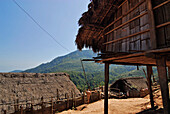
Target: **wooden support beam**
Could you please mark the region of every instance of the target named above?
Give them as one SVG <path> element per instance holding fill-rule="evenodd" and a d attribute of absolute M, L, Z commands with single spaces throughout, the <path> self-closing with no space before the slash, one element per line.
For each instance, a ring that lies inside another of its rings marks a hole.
<path fill-rule="evenodd" d="M 152 49 L 156 49 L 157 47 L 156 37 L 156 33 L 155 30 L 156 32 L 155 27 L 155 23 L 153 11 L 152 5 L 152 1 L 151 0 L 147 0 L 148 15 L 148 21 L 149 19 L 148 23 L 149 21 L 150 31 L 150 35 L 151 47 Z"/>
<path fill-rule="evenodd" d="M 170 109 L 169 94 L 169 90 L 167 76 L 166 61 L 166 57 L 164 56 L 156 60 L 157 64 L 157 67 L 159 79 L 161 90 L 163 104 L 164 110 L 164 114 L 170 114 Z"/>
<path fill-rule="evenodd" d="M 142 63 L 144 64 L 137 62 L 139 63 L 135 62 L 137 63 L 133 62 L 134 63 L 130 62 L 120 62 L 110 61 L 106 61 L 110 64 L 122 65 L 126 65 L 137 66 L 147 66 L 148 65 L 155 66 L 155 64 L 149 64 L 151 63 L 146 64 Z"/>
<path fill-rule="evenodd" d="M 105 63 L 105 89 L 104 93 L 105 91 L 104 104 L 104 114 L 108 114 L 108 90 L 109 76 L 109 63 Z"/>
<path fill-rule="evenodd" d="M 154 108 L 154 103 L 152 89 L 152 83 L 151 76 L 153 73 L 152 66 L 147 66 L 147 73 L 148 87 L 150 95 L 150 98 L 151 108 Z"/>

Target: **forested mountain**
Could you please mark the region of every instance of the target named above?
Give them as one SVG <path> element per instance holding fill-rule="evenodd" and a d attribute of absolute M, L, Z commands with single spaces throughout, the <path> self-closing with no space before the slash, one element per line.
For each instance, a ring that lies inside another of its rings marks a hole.
<path fill-rule="evenodd" d="M 23 72 L 43 73 L 60 72 L 66 72 L 70 74 L 71 79 L 77 86 L 80 90 L 83 90 L 85 87 L 85 76 L 84 76 L 80 60 L 80 58 L 83 59 L 91 58 L 96 56 L 98 55 L 89 50 L 85 50 L 83 51 L 75 51 L 67 55 L 58 57 L 53 60 L 50 62 L 42 64 L 34 68 L 26 70 L 26 71 Z M 104 66 L 103 64 L 99 64 L 92 62 L 83 62 L 85 69 L 88 81 L 89 81 L 91 87 L 94 87 L 105 84 L 104 83 Z M 110 83 L 111 83 L 115 80 L 122 77 L 133 76 L 144 76 L 143 70 L 142 72 L 143 67 L 140 68 L 140 70 L 136 70 L 136 67 L 134 66 L 111 65 L 110 68 Z"/>

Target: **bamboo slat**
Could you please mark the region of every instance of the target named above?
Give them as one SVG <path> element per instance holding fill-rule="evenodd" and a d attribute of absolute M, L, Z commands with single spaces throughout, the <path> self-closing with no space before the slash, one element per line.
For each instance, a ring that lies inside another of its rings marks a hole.
<path fill-rule="evenodd" d="M 115 42 L 125 39 L 135 36 L 141 34 L 151 31 L 148 29 L 143 31 L 142 31 L 128 36 L 124 37 L 111 41 L 104 43 L 104 45 Z"/>

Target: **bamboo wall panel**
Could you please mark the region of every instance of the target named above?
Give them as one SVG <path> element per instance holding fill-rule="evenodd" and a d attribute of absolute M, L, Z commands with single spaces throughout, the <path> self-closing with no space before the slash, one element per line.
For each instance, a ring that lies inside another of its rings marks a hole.
<path fill-rule="evenodd" d="M 106 33 L 121 25 L 138 16 L 147 12 L 147 7 L 146 2 L 143 2 L 141 1 L 143 0 L 128 0 L 128 1 L 124 3 L 121 7 L 119 7 L 114 15 L 114 21 L 118 19 L 120 19 L 117 21 L 112 25 L 108 27 L 105 31 Z M 132 50 L 138 51 L 145 50 L 149 50 L 151 46 L 150 45 L 150 41 L 149 32 L 145 32 L 145 33 L 133 36 L 125 39 L 119 40 L 119 41 L 106 44 L 106 47 L 111 46 L 108 50 L 107 48 L 106 51 L 121 52 L 128 52 Z M 130 35 L 135 34 L 142 31 L 149 29 L 148 18 L 148 14 L 147 14 L 135 19 L 129 23 L 126 24 L 117 29 L 116 29 L 108 34 L 106 35 L 111 35 L 107 41 L 111 41 L 119 39 Z M 139 6 L 139 2 L 141 2 L 143 3 L 140 4 Z M 133 10 L 131 11 L 128 13 L 129 10 Z M 121 17 L 123 18 L 120 18 Z"/>
<path fill-rule="evenodd" d="M 155 9 L 154 10 L 155 22 L 156 26 L 162 24 L 167 23 L 165 22 L 170 22 L 170 2 L 162 6 Z M 158 48 L 170 47 L 170 33 L 167 31 L 170 31 L 170 25 L 166 25 L 168 26 L 164 26 L 156 29 L 157 42 Z M 157 6 L 169 0 L 153 0 L 153 7 Z"/>

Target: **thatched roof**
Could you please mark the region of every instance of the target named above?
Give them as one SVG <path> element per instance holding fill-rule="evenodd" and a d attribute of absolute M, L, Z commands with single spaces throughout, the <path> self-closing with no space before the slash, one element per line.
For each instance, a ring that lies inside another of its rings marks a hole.
<path fill-rule="evenodd" d="M 78 49 L 81 50 L 85 47 L 88 48 L 92 48 L 94 52 L 98 52 L 104 50 L 104 48 L 103 44 L 105 40 L 103 37 L 102 39 L 103 35 L 104 27 L 110 23 L 111 21 L 109 17 L 111 17 L 116 10 L 118 6 L 119 5 L 124 1 L 122 0 L 92 0 L 92 1 L 88 6 L 88 11 L 83 13 L 81 18 L 80 18 L 78 22 L 80 26 L 75 42 L 76 42 L 77 46 Z"/>
<path fill-rule="evenodd" d="M 66 73 L 0 73 L 0 104 L 7 103 L 13 103 L 14 100 L 19 99 L 19 101 L 31 100 L 33 98 L 34 100 L 38 99 L 39 101 L 42 96 L 45 98 L 43 99 L 49 99 L 52 97 L 56 97 L 57 95 L 57 90 L 58 88 L 60 98 L 65 98 L 65 94 L 67 93 L 70 97 L 71 95 L 71 91 L 73 92 L 75 96 L 79 96 L 80 92 L 76 87 L 75 85 L 70 79 L 69 75 Z"/>
<path fill-rule="evenodd" d="M 146 79 L 143 77 L 128 77 L 126 78 L 122 78 L 118 80 L 117 80 L 110 85 L 110 87 L 115 87 L 113 86 L 117 83 L 119 83 L 119 81 L 123 81 L 129 88 L 133 89 L 134 88 L 138 90 L 139 92 L 141 88 L 147 88 L 147 86 Z"/>

